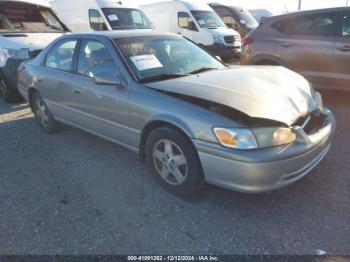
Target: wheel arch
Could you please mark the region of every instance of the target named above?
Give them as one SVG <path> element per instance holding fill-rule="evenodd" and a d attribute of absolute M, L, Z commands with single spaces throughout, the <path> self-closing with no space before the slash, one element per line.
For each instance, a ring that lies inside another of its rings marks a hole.
<path fill-rule="evenodd" d="M 255 57 L 248 63 L 251 65 L 280 65 L 284 66 L 284 64 L 278 57 L 271 55 L 259 55 Z"/>
<path fill-rule="evenodd" d="M 153 119 L 148 122 L 143 128 L 141 133 L 141 137 L 139 147 L 139 155 L 141 162 L 144 162 L 146 158 L 146 151 L 145 153 L 147 139 L 152 132 L 157 129 L 163 127 L 167 127 L 175 130 L 184 135 L 192 145 L 195 149 L 195 146 L 191 140 L 194 136 L 194 135 L 191 129 L 185 124 L 181 121 L 176 121 L 168 119 L 160 118 L 156 118 L 158 119 Z"/>
<path fill-rule="evenodd" d="M 33 96 L 35 93 L 39 93 L 39 92 L 36 88 L 32 87 L 31 86 L 28 90 L 28 102 L 31 109 L 33 110 L 33 106 L 32 101 Z"/>

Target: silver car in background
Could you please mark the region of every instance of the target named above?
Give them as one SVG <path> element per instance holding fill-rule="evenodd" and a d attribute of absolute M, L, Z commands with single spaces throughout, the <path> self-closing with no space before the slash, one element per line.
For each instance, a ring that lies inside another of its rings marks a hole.
<path fill-rule="evenodd" d="M 41 128 L 48 133 L 54 132 L 58 121 L 75 126 L 124 146 L 139 154 L 142 161 L 146 161 L 152 171 L 153 177 L 167 190 L 177 195 L 186 195 L 196 192 L 205 182 L 237 191 L 255 193 L 269 191 L 289 185 L 306 175 L 321 161 L 330 149 L 331 138 L 335 128 L 335 120 L 331 112 L 323 106 L 322 98 L 303 77 L 283 67 L 228 67 L 193 43 L 177 35 L 158 32 L 114 32 L 90 34 L 75 34 L 62 37 L 50 45 L 35 59 L 22 65 L 19 70 L 19 88 L 21 95 L 27 99 Z"/>

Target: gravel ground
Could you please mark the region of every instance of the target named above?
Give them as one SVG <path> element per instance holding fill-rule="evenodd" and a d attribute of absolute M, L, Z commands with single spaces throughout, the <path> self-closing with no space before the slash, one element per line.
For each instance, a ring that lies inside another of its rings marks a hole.
<path fill-rule="evenodd" d="M 348 167 L 350 160 L 349 134 L 350 124 L 350 93 L 335 91 L 323 91 L 325 102 L 335 113 L 338 123 L 338 128 L 333 146 L 327 157 L 312 173 L 296 184 L 284 189 L 266 194 L 248 195 L 208 186 L 195 197 L 184 199 L 178 198 L 163 191 L 151 178 L 144 165 L 140 164 L 136 155 L 114 144 L 70 127 L 63 127 L 61 131 L 53 135 L 45 135 L 37 126 L 26 104 L 9 105 L 0 100 L 0 254 L 201 254 L 205 253 L 224 254 L 315 254 L 319 249 L 335 255 L 350 255 L 350 180 Z"/>

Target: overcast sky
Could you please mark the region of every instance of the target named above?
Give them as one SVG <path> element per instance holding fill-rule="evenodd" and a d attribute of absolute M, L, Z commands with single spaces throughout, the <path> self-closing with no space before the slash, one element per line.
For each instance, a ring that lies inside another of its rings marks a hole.
<path fill-rule="evenodd" d="M 260 8 L 264 7 L 270 9 L 278 11 L 282 10 L 286 8 L 290 10 L 296 10 L 298 6 L 298 0 L 225 0 L 223 1 L 230 2 L 233 4 L 239 4 L 244 6 L 248 8 Z M 345 6 L 347 0 L 302 0 L 302 9 L 309 9 L 322 8 L 338 6 Z M 134 4 L 138 4 L 138 5 L 161 1 L 163 0 L 124 0 L 125 2 L 128 1 Z M 208 2 L 210 0 L 195 0 L 198 1 Z M 224 0 L 212 0 L 212 2 L 218 2 Z M 349 0 L 349 4 L 350 4 L 350 0 Z"/>

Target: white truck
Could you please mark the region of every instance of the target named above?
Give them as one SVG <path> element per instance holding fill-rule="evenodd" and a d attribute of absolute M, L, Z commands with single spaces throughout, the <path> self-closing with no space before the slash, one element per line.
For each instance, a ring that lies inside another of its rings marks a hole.
<path fill-rule="evenodd" d="M 88 32 L 97 31 L 120 30 L 143 29 L 153 29 L 153 26 L 151 22 L 137 6 L 129 5 L 125 5 L 122 1 L 112 0 L 73 0 L 68 2 L 67 0 L 51 0 L 51 4 L 55 13 L 59 16 L 72 32 Z"/>
<path fill-rule="evenodd" d="M 52 11 L 49 4 L 44 0 L 14 0 L 8 1 L 0 0 L 0 92 L 4 99 L 9 102 L 15 102 L 21 99 L 17 89 L 17 70 L 20 64 L 24 61 L 33 58 L 45 47 L 58 37 L 69 30 L 67 28 Z"/>
<path fill-rule="evenodd" d="M 152 21 L 157 30 L 170 32 L 180 34 L 205 48 L 215 55 L 220 56 L 223 60 L 230 59 L 241 52 L 241 38 L 239 33 L 227 27 L 218 15 L 214 11 L 213 9 L 203 2 L 198 1 L 180 0 L 174 0 L 170 1 L 162 2 L 139 6 Z"/>

